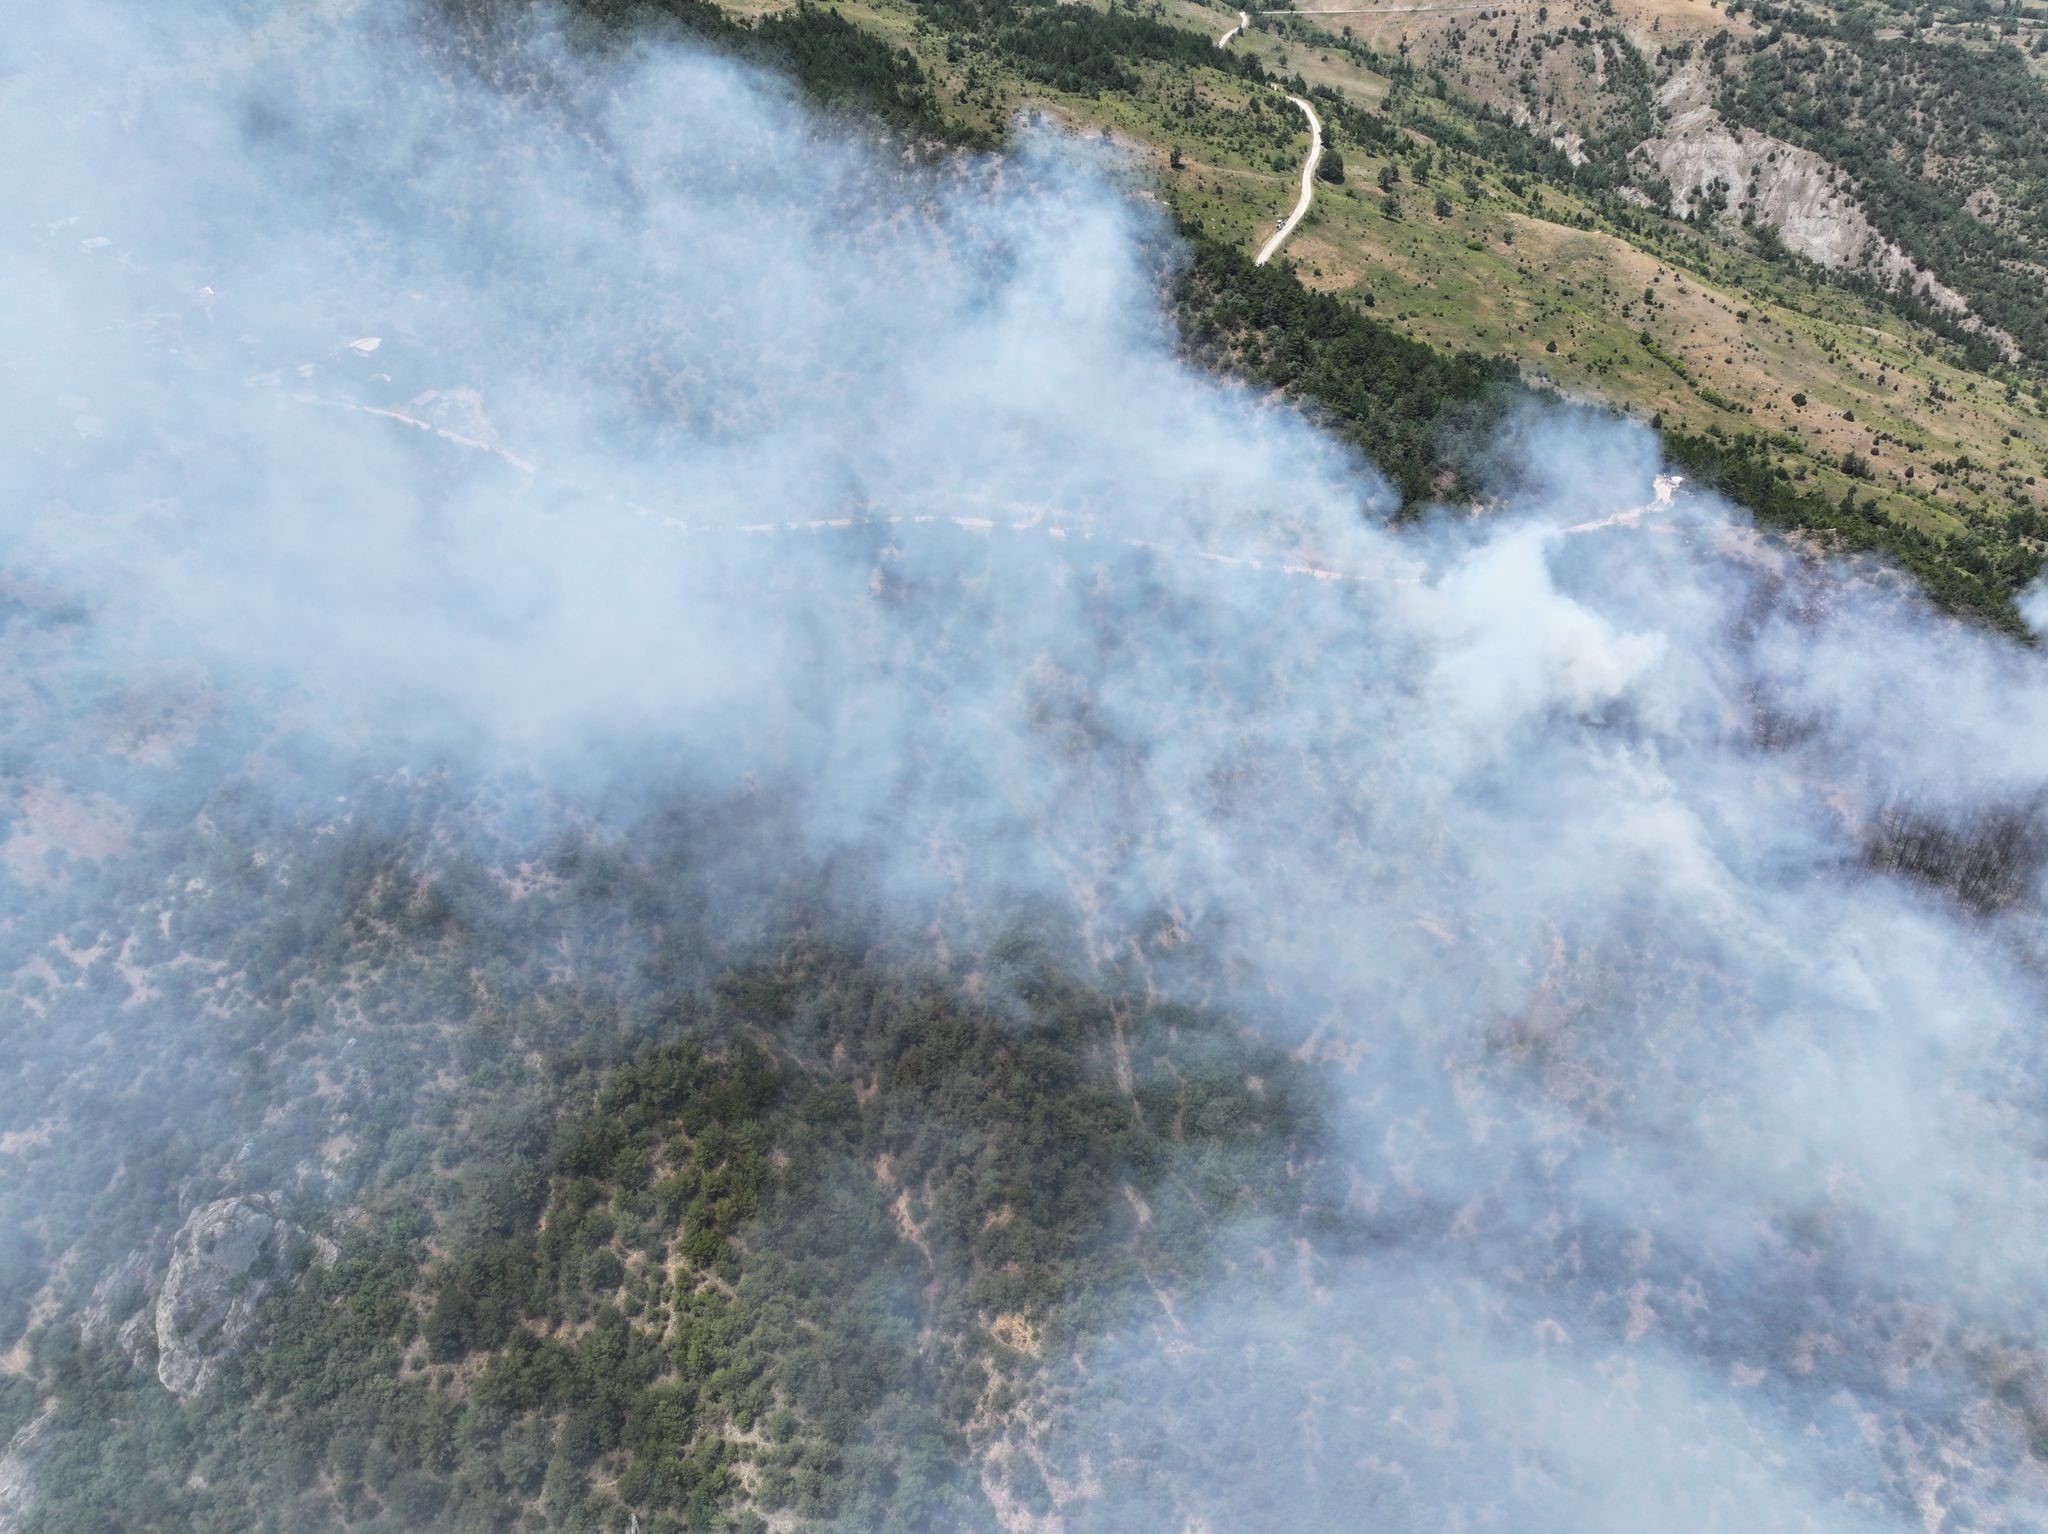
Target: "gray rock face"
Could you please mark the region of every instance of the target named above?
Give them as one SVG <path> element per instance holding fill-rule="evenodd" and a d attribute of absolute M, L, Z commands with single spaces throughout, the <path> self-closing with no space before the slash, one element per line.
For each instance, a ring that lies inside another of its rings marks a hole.
<path fill-rule="evenodd" d="M 36 1472 L 48 1446 L 44 1441 L 49 1414 L 45 1413 L 22 1427 L 0 1455 L 0 1534 L 8 1534 L 22 1526 L 34 1503 Z"/>
<path fill-rule="evenodd" d="M 247 1195 L 219 1200 L 194 1211 L 177 1234 L 151 1319 L 158 1349 L 157 1375 L 164 1387 L 184 1399 L 204 1389 L 221 1363 L 235 1351 L 252 1325 L 260 1302 L 289 1280 L 311 1245 L 306 1233 L 280 1216 L 268 1197 Z"/>
<path fill-rule="evenodd" d="M 1777 232 L 1787 248 L 1829 270 L 1856 270 L 1889 286 L 1903 281 L 1929 302 L 2010 348 L 2010 338 L 1980 325 L 1961 295 L 1924 270 L 1872 225 L 1847 175 L 1817 154 L 1760 132 L 1730 127 L 1715 108 L 1709 81 L 1693 68 L 1676 72 L 1659 93 L 1667 124 L 1665 132 L 1638 147 L 1671 185 L 1678 212 L 1718 184 L 1726 191 L 1729 218 L 1747 214 Z"/>
<path fill-rule="evenodd" d="M 123 1324 L 147 1306 L 147 1292 L 160 1250 L 144 1249 L 130 1253 L 102 1276 L 79 1315 L 80 1332 L 87 1342 L 97 1343 L 125 1329 Z"/>

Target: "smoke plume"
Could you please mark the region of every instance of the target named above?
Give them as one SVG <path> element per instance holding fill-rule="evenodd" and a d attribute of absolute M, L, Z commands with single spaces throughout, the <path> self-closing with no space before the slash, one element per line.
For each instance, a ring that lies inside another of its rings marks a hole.
<path fill-rule="evenodd" d="M 1037 1453 L 1074 1529 L 1925 1530 L 2038 1526 L 2048 1386 L 2043 1350 L 2039 795 L 2048 777 L 2048 682 L 2036 653 L 1941 620 L 1890 584 L 1800 559 L 1662 470 L 1646 432 L 1557 413 L 1519 420 L 1513 503 L 1393 525 L 1379 478 L 1287 405 L 1186 366 L 1158 298 L 1173 246 L 1158 215 L 1053 130 L 936 165 L 809 114 L 777 80 L 678 45 L 593 60 L 538 28 L 484 72 L 401 7 L 77 3 L 19 15 L 0 45 L 0 267 L 5 510 L 8 1043 L 22 1074 L 85 1068 L 131 1027 L 213 1026 L 109 991 L 98 1042 L 37 1023 L 52 944 L 90 948 L 115 897 L 155 900 L 206 796 L 246 777 L 290 835 L 309 835 L 410 774 L 504 806 L 492 832 L 523 848 L 570 823 L 617 835 L 660 802 L 753 805 L 706 886 L 733 892 L 796 868 L 897 944 L 969 946 L 1022 912 L 1053 913 L 1070 960 L 1231 1010 L 1326 1074 L 1354 1234 L 1326 1248 L 1242 1233 L 1243 1262 L 1210 1302 L 1135 1320 L 1048 1393 Z"/>

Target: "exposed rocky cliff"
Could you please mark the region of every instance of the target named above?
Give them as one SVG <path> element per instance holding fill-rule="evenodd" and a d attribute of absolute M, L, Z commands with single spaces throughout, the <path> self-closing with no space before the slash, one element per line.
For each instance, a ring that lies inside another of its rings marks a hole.
<path fill-rule="evenodd" d="M 1966 299 L 1919 265 L 1871 223 L 1847 174 L 1820 155 L 1764 133 L 1732 127 L 1712 103 L 1705 81 L 1688 70 L 1679 70 L 1659 90 L 1666 130 L 1637 149 L 1672 189 L 1672 210 L 1680 214 L 1720 205 L 1730 218 L 1746 217 L 1775 231 L 1789 250 L 1829 270 L 1858 272 L 1890 287 L 1903 284 L 1958 320 L 1972 318 Z"/>
<path fill-rule="evenodd" d="M 34 1500 L 36 1472 L 47 1448 L 46 1428 L 50 1418 L 45 1413 L 19 1429 L 0 1455 L 0 1534 L 10 1534 L 22 1525 Z"/>
<path fill-rule="evenodd" d="M 246 1195 L 217 1200 L 194 1211 L 175 1237 L 167 1268 L 148 1316 L 158 1351 L 157 1376 L 166 1389 L 186 1398 L 205 1388 L 222 1361 L 231 1356 L 253 1325 L 258 1306 L 316 1253 L 314 1242 L 304 1231 L 281 1216 L 268 1196 Z"/>

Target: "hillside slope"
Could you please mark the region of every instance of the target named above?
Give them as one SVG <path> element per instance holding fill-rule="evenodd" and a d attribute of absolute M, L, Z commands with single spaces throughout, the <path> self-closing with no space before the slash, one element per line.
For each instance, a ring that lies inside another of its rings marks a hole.
<path fill-rule="evenodd" d="M 2048 397 L 2031 352 L 2018 345 L 2040 305 L 1930 242 L 1919 194 L 1865 166 L 1860 172 L 1805 129 L 1766 20 L 1703 3 L 1591 7 L 1450 3 L 1263 13 L 1226 51 L 1205 46 L 1230 29 L 1236 10 L 1181 0 L 1140 8 L 969 1 L 850 0 L 831 9 L 736 6 L 753 24 L 858 25 L 927 77 L 949 134 L 985 142 L 1038 113 L 1123 147 L 1139 195 L 1158 195 L 1199 238 L 1254 252 L 1289 206 L 1307 136 L 1301 118 L 1260 81 L 1284 78 L 1313 93 L 1330 128 L 1336 173 L 1284 256 L 1305 287 L 1435 351 L 1510 362 L 1530 384 L 1655 423 L 1693 473 L 1722 483 L 1762 517 L 1839 549 L 1873 548 L 1905 563 L 1942 602 L 2011 626 L 2010 599 L 2040 568 L 2048 493 Z M 1955 130 L 2018 178 L 2004 222 L 2020 217 L 2031 141 L 2017 125 L 2002 138 Z M 1410 490 L 1467 493 L 1478 481 L 1439 451 L 1426 470 L 1387 465 Z M 1333 397 L 1295 368 L 1274 379 L 1328 405 Z M 1271 335 L 1235 364 L 1270 378 Z M 1936 70 L 1951 44 L 1913 41 Z"/>
<path fill-rule="evenodd" d="M 1932 610 L 1903 584 L 1804 557 L 1817 541 L 1893 552 L 1951 604 L 2004 618 L 2027 535 L 1986 557 L 1873 502 L 1892 444 L 1836 498 L 1798 437 L 1749 427 L 1697 335 L 1743 273 L 1777 272 L 1792 345 L 1850 304 L 1914 366 L 1967 370 L 1971 341 L 1912 330 L 1911 302 L 1785 274 L 1745 235 L 1646 211 L 1620 178 L 1382 57 L 1258 28 L 1242 53 L 1169 14 L 949 0 L 927 12 L 592 6 L 566 38 L 506 4 L 237 7 L 85 0 L 25 13 L 0 125 L 40 152 L 0 159 L 11 408 L 0 420 L 22 490 L 0 513 L 0 1521 L 3 1534 L 743 1534 L 1514 1531 L 1859 1534 L 2031 1528 L 2048 1502 L 2048 1168 L 2034 1128 L 2048 1083 L 2048 669 L 2038 649 Z M 1672 473 L 1651 431 L 1555 403 L 1608 301 L 1632 329 L 1602 380 L 1659 379 L 1669 452 L 1804 539 L 1762 531 Z M 1253 259 L 1300 171 L 1302 97 L 1335 142 L 1286 260 Z M 1113 134 L 1102 156 L 1055 137 L 984 155 L 1016 111 Z M 1634 255 L 1650 294 L 1601 292 L 1598 263 Z"/>

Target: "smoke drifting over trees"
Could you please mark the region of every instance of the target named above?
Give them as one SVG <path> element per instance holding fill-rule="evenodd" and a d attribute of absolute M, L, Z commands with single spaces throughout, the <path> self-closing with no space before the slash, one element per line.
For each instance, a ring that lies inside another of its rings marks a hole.
<path fill-rule="evenodd" d="M 2037 654 L 1939 621 L 1885 584 L 1802 564 L 1704 497 L 1658 498 L 1645 435 L 1563 414 L 1515 423 L 1515 505 L 1389 527 L 1382 482 L 1295 414 L 1182 363 L 1157 302 L 1172 247 L 1151 216 L 1055 138 L 930 169 L 811 118 L 777 81 L 674 47 L 591 61 L 539 31 L 483 69 L 404 8 L 79 4 L 24 15 L 1 46 L 4 379 L 5 843 L 4 1347 L 45 1325 L 223 1191 L 289 1192 L 297 1219 L 336 1222 L 383 1162 L 314 1177 L 342 1058 L 388 1095 L 428 1090 L 437 1061 L 379 1041 L 416 1022 L 469 1068 L 491 973 L 429 967 L 315 983 L 308 965 L 354 921 L 394 945 L 460 928 L 630 1002 L 664 963 L 684 987 L 821 933 L 926 968 L 1020 1030 L 1046 991 L 985 954 L 1021 926 L 1068 977 L 1229 1016 L 1316 1084 L 1315 1195 L 1234 1221 L 1189 1166 L 1115 1189 L 1134 1211 L 1190 1200 L 1220 1254 L 1205 1287 L 1116 1306 L 1016 1377 L 1023 1404 L 958 1424 L 964 1495 L 1079 1529 L 2019 1530 L 2043 1517 L 2042 1017 L 2039 792 L 2048 770 L 2048 682 Z M 1159 1126 L 1109 1051 L 1098 1087 L 1172 1144 L 1230 1143 L 1223 1121 Z M 342 854 L 365 838 L 404 857 L 371 877 Z M 691 1021 L 647 1015 L 637 1039 L 678 1043 Z"/>

